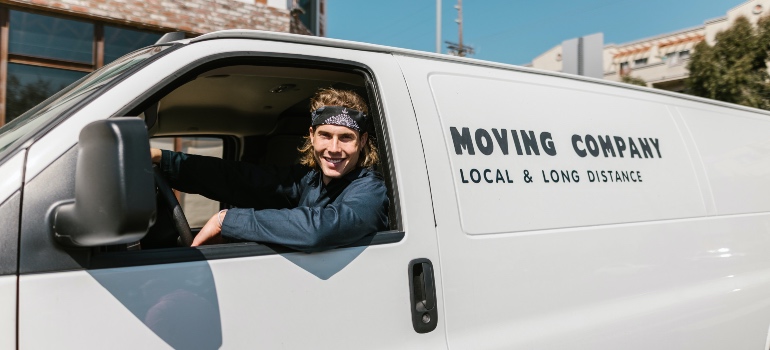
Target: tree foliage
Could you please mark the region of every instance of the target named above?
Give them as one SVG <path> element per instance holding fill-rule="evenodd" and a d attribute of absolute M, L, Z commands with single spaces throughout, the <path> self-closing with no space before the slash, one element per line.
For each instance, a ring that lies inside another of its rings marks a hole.
<path fill-rule="evenodd" d="M 647 84 L 645 80 L 641 78 L 637 77 L 633 77 L 629 75 L 624 75 L 621 77 L 621 81 L 625 83 L 634 85 L 643 86 L 647 86 Z"/>
<path fill-rule="evenodd" d="M 745 17 L 738 17 L 730 28 L 716 35 L 715 43 L 712 47 L 703 41 L 696 45 L 687 67 L 690 73 L 689 77 L 686 81 L 687 92 L 694 95 L 763 109 L 770 109 L 770 76 L 767 69 L 768 51 L 770 47 L 770 17 L 762 17 L 755 28 Z"/>

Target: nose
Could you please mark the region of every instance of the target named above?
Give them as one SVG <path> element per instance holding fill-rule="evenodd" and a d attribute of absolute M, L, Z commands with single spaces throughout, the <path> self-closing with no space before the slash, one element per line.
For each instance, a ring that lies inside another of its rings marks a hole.
<path fill-rule="evenodd" d="M 340 150 L 339 144 L 339 140 L 337 137 L 333 137 L 328 148 L 329 152 L 339 152 Z"/>

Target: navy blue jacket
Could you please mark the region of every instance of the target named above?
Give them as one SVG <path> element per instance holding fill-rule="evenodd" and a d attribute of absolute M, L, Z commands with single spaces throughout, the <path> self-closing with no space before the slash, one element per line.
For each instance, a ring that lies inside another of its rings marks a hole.
<path fill-rule="evenodd" d="M 381 174 L 368 169 L 357 168 L 341 178 L 333 179 L 324 186 L 320 171 L 303 166 L 275 167 L 223 160 L 216 158 L 191 155 L 163 150 L 162 154 L 161 169 L 173 187 L 183 192 L 200 194 L 208 198 L 238 207 L 228 210 L 222 225 L 222 237 L 240 240 L 278 244 L 302 251 L 320 251 L 352 243 L 365 236 L 388 228 L 388 204 L 387 191 Z"/>

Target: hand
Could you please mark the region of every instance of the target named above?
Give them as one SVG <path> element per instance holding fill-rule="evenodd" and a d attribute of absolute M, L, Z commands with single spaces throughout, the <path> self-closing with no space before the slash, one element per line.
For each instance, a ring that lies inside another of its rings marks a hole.
<path fill-rule="evenodd" d="M 195 237 L 193 242 L 191 246 L 193 247 L 203 245 L 217 244 L 221 244 L 225 242 L 221 235 L 221 227 L 219 223 L 220 217 L 223 221 L 226 214 L 226 211 L 213 215 Z"/>
<path fill-rule="evenodd" d="M 155 148 L 151 148 L 150 151 L 152 163 L 157 164 L 158 164 L 161 162 L 162 152 L 160 149 Z"/>

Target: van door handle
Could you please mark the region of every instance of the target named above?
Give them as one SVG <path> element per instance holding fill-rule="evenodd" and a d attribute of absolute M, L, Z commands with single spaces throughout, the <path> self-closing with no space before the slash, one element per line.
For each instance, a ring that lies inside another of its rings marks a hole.
<path fill-rule="evenodd" d="M 423 265 L 422 266 L 422 283 L 424 287 L 425 292 L 423 301 L 421 302 L 425 310 L 432 310 L 435 306 L 435 285 L 433 274 L 433 268 L 431 262 L 424 262 L 419 264 Z"/>
<path fill-rule="evenodd" d="M 409 273 L 410 295 L 412 321 L 414 330 L 418 333 L 426 333 L 435 329 L 437 324 L 438 318 L 434 272 L 432 264 L 430 260 L 424 258 L 412 260 L 409 264 Z"/>

